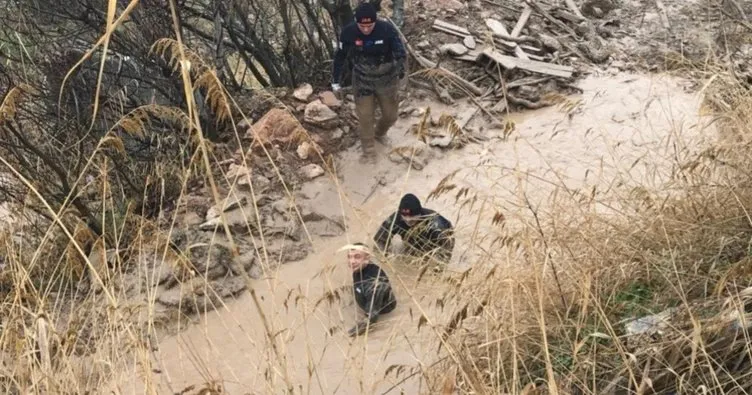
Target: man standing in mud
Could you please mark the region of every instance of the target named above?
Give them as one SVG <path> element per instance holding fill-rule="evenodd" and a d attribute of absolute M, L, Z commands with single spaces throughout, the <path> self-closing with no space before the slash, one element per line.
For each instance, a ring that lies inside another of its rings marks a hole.
<path fill-rule="evenodd" d="M 336 93 L 341 87 L 340 83 L 344 68 L 348 61 L 352 62 L 352 81 L 362 149 L 362 163 L 375 163 L 375 140 L 387 145 L 386 134 L 396 121 L 398 116 L 398 95 L 399 83 L 405 73 L 406 52 L 397 29 L 389 22 L 378 19 L 375 7 L 369 3 L 363 3 L 358 6 L 355 13 L 355 21 L 344 27 L 341 33 L 333 64 L 332 79 L 332 88 Z M 377 104 L 381 110 L 381 116 L 377 124 L 374 118 Z"/>
<path fill-rule="evenodd" d="M 362 243 L 355 243 L 342 248 L 347 250 L 347 260 L 353 275 L 353 290 L 356 303 L 366 316 L 348 331 L 350 336 L 357 336 L 365 333 L 369 326 L 377 321 L 380 315 L 391 312 L 395 308 L 397 303 L 388 278 L 385 272 L 377 265 L 372 262 L 370 250 Z"/>
<path fill-rule="evenodd" d="M 408 255 L 417 256 L 423 259 L 431 260 L 437 263 L 433 270 L 441 270 L 451 259 L 455 242 L 452 223 L 447 219 L 433 210 L 422 207 L 421 202 L 414 194 L 408 193 L 402 197 L 398 210 L 383 221 L 374 237 L 375 244 L 387 255 L 390 242 L 394 235 L 400 235 Z"/>

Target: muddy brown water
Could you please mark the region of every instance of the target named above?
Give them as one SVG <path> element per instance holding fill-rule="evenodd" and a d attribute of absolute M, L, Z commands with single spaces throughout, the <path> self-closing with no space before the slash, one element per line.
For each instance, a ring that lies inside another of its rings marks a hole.
<path fill-rule="evenodd" d="M 357 162 L 357 146 L 339 156 L 338 180 L 322 177 L 306 184 L 301 192 L 314 202 L 321 213 L 346 216 L 348 230 L 343 236 L 314 238 L 314 251 L 304 260 L 283 265 L 254 284 L 270 331 L 276 334 L 277 354 L 270 347 L 261 318 L 248 292 L 217 310 L 201 317 L 178 334 L 159 338 L 159 350 L 153 354 L 154 367 L 160 372 L 150 374 L 157 394 L 170 394 L 211 381 L 220 383 L 227 394 L 283 393 L 288 381 L 300 394 L 410 394 L 427 392 L 418 375 L 403 381 L 411 367 L 429 367 L 436 359 L 436 346 L 430 325 L 445 323 L 447 312 L 436 308 L 433 302 L 442 292 L 442 282 L 432 277 L 415 283 L 416 269 L 397 263 L 385 265 L 396 288 L 399 307 L 387 316 L 366 336 L 353 339 L 345 336 L 358 314 L 351 297 L 316 304 L 325 294 L 348 284 L 351 277 L 339 248 L 349 242 L 368 241 L 381 221 L 395 209 L 401 195 L 409 191 L 424 199 L 444 177 L 456 170 L 455 183 L 472 187 L 488 203 L 509 211 L 524 210 L 520 199 L 524 191 L 533 205 L 545 204 L 554 185 L 582 188 L 598 185 L 604 191 L 618 183 L 655 185 L 667 179 L 673 159 L 698 151 L 713 135 L 699 116 L 699 94 L 687 91 L 687 82 L 668 77 L 620 74 L 589 77 L 578 83 L 585 93 L 571 98 L 570 106 L 558 106 L 509 115 L 517 127 L 508 140 L 496 139 L 437 154 L 422 171 L 408 170 L 406 165 L 394 163 L 382 156 L 376 166 L 366 167 Z M 470 265 L 482 254 L 479 241 L 490 221 L 482 216 L 477 228 L 479 204 L 472 209 L 458 207 L 452 192 L 442 197 L 423 203 L 447 216 L 457 226 L 458 240 L 450 270 L 458 272 Z M 451 107 L 431 102 L 412 101 L 411 106 L 418 108 L 430 105 L 433 114 L 450 113 L 462 124 L 475 110 L 463 102 Z M 119 386 L 123 394 L 144 393 L 143 374 L 126 368 Z M 405 145 L 416 138 L 404 132 L 420 118 L 409 116 L 400 120 L 390 133 L 393 145 Z M 398 378 L 394 367 L 386 378 L 384 373 L 395 365 L 407 367 Z M 421 313 L 428 317 L 428 325 L 417 326 Z M 486 126 L 478 115 L 469 125 Z"/>

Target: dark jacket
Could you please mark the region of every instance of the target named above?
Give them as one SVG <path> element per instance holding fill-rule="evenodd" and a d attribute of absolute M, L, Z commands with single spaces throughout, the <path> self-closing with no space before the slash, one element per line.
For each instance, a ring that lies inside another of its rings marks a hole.
<path fill-rule="evenodd" d="M 433 210 L 422 207 L 421 215 L 423 219 L 411 228 L 404 221 L 399 213 L 395 212 L 386 219 L 382 223 L 374 238 L 375 243 L 385 252 L 388 248 L 391 240 L 394 235 L 399 235 L 407 246 L 422 254 L 428 253 L 438 249 L 438 253 L 442 255 L 441 259 L 450 260 L 454 244 L 453 226 L 450 221 Z"/>
<path fill-rule="evenodd" d="M 406 52 L 398 31 L 390 22 L 378 19 L 371 34 L 365 35 L 360 31 L 355 22 L 343 27 L 333 62 L 332 83 L 341 83 L 342 74 L 348 59 L 353 63 L 353 78 L 363 83 L 379 86 L 383 84 L 387 85 L 391 82 L 397 80 L 404 71 L 404 62 L 406 58 Z"/>
<path fill-rule="evenodd" d="M 391 312 L 396 306 L 396 301 L 387 275 L 379 266 L 373 263 L 369 263 L 360 270 L 353 272 L 353 291 L 356 302 L 363 311 L 370 315 L 375 313 L 376 315 Z"/>

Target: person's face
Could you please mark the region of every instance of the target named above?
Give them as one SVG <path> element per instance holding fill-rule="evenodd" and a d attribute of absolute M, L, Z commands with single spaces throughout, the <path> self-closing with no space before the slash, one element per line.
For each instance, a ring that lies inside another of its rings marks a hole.
<path fill-rule="evenodd" d="M 365 35 L 370 35 L 374 29 L 375 25 L 375 22 L 371 22 L 369 23 L 357 23 L 357 25 L 360 31 Z"/>
<path fill-rule="evenodd" d="M 369 254 L 363 251 L 357 250 L 349 250 L 347 255 L 348 263 L 352 271 L 357 271 L 367 264 L 369 260 Z"/>
<path fill-rule="evenodd" d="M 404 222 L 410 227 L 411 227 L 417 224 L 420 220 L 419 216 L 415 215 L 409 215 L 401 214 L 401 216 Z"/>

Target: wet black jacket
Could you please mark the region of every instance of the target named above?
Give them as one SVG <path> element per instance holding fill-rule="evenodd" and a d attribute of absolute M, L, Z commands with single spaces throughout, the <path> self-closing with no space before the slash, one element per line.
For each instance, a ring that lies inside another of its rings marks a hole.
<path fill-rule="evenodd" d="M 397 30 L 390 22 L 378 19 L 371 34 L 365 35 L 360 31 L 355 22 L 351 23 L 343 28 L 340 37 L 337 50 L 334 57 L 332 77 L 332 83 L 341 83 L 342 73 L 348 59 L 354 64 L 354 73 L 363 75 L 368 73 L 369 68 L 394 62 L 397 74 L 403 73 L 406 54 L 405 48 Z"/>
<path fill-rule="evenodd" d="M 360 270 L 353 272 L 353 289 L 356 302 L 363 311 L 370 315 L 388 313 L 396 307 L 396 301 L 387 275 L 377 264 L 369 263 Z"/>
<path fill-rule="evenodd" d="M 428 253 L 439 248 L 439 253 L 443 255 L 442 259 L 450 259 L 454 244 L 453 226 L 450 221 L 433 210 L 425 208 L 422 208 L 421 216 L 425 218 L 411 228 L 404 221 L 399 213 L 395 212 L 386 219 L 382 223 L 374 238 L 375 243 L 383 250 L 386 251 L 393 236 L 398 235 L 402 238 L 403 242 L 415 250 L 419 253 Z"/>

